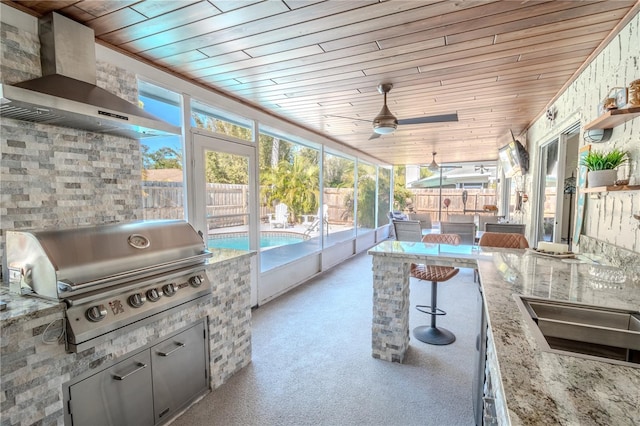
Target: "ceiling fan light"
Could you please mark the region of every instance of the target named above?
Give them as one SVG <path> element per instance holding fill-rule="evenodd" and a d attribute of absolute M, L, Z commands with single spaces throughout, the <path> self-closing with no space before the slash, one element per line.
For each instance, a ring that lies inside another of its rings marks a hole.
<path fill-rule="evenodd" d="M 380 124 L 380 125 L 376 127 L 374 123 L 374 132 L 378 134 L 388 134 L 392 133 L 396 130 L 397 126 L 398 125 L 386 125 Z"/>
<path fill-rule="evenodd" d="M 398 125 L 397 119 L 391 112 L 388 108 L 386 104 L 386 93 L 385 96 L 385 103 L 379 114 L 374 118 L 373 123 L 373 129 L 375 133 L 380 134 L 388 134 L 393 133 L 396 129 Z"/>
<path fill-rule="evenodd" d="M 431 172 L 435 172 L 439 170 L 440 168 L 440 167 L 436 162 L 435 160 L 436 152 L 433 152 L 432 155 L 432 162 L 427 167 Z"/>

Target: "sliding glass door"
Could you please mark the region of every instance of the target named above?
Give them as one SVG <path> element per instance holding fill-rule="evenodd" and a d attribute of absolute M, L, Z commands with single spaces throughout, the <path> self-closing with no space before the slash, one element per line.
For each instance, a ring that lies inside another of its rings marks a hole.
<path fill-rule="evenodd" d="M 577 167 L 579 140 L 579 124 L 575 124 L 560 134 L 550 142 L 540 147 L 537 174 L 539 178 L 538 185 L 538 202 L 534 211 L 535 236 L 537 241 L 560 242 L 571 244 L 570 234 L 571 236 L 575 212 L 575 179 Z"/>
<path fill-rule="evenodd" d="M 558 178 L 558 156 L 559 140 L 554 141 L 542 147 L 540 153 L 541 165 L 539 174 L 540 180 L 539 184 L 540 188 L 538 220 L 537 225 L 537 240 L 551 242 L 555 241 L 556 227 L 557 196 Z"/>

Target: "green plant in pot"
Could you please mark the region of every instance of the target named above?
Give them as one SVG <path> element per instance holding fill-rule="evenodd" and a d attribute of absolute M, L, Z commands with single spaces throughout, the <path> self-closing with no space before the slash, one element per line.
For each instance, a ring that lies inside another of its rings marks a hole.
<path fill-rule="evenodd" d="M 585 157 L 581 159 L 580 164 L 588 169 L 587 181 L 589 187 L 597 187 L 613 185 L 617 179 L 617 172 L 616 168 L 629 160 L 628 153 L 616 148 L 607 152 L 590 151 Z"/>

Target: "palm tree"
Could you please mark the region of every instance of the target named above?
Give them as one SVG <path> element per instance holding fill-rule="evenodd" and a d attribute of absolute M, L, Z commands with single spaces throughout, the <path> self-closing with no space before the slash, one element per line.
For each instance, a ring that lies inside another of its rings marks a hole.
<path fill-rule="evenodd" d="M 319 190 L 319 167 L 306 157 L 299 155 L 295 155 L 292 162 L 281 160 L 275 168 L 266 169 L 261 177 L 262 188 L 265 197 L 269 204 L 273 204 L 278 201 L 287 205 L 295 216 L 318 210 Z"/>

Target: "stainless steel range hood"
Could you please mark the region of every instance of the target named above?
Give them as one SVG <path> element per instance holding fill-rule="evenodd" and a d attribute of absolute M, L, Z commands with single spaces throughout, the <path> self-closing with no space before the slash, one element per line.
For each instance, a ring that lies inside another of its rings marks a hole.
<path fill-rule="evenodd" d="M 167 123 L 101 88 L 96 86 L 94 30 L 56 13 L 51 13 L 39 19 L 39 34 L 41 45 L 41 58 L 43 77 L 11 85 L 0 83 L 0 116 L 15 119 L 61 126 L 127 137 L 136 139 L 180 134 L 180 128 Z"/>

